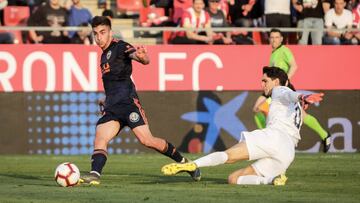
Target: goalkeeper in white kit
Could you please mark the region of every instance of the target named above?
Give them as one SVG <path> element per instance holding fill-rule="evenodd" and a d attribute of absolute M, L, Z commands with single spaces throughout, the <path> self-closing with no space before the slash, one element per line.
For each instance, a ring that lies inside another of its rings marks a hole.
<path fill-rule="evenodd" d="M 257 160 L 246 167 L 233 172 L 228 178 L 228 183 L 242 185 L 251 184 L 256 185 L 263 184 L 286 185 L 287 177 L 283 175 L 294 159 L 295 153 L 295 148 L 301 138 L 299 133 L 302 122 L 301 108 L 307 109 L 308 105 L 322 100 L 323 93 L 318 94 L 302 95 L 294 91 L 287 86 L 291 87 L 287 75 L 282 69 L 275 67 L 263 67 L 262 88 L 266 96 L 271 96 L 272 100 L 267 119 L 266 128 L 249 132 L 242 132 L 241 137 L 241 141 L 225 151 L 212 153 L 188 163 L 174 163 L 163 166 L 161 170 L 166 175 L 174 175 L 180 172 L 190 172 L 202 167 L 215 166 L 227 163 L 229 164 L 244 160 Z"/>

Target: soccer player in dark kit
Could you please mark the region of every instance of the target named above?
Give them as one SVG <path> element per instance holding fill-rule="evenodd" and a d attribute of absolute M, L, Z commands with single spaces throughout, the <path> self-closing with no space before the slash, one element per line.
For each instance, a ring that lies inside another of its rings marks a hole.
<path fill-rule="evenodd" d="M 92 29 L 96 43 L 103 51 L 101 58 L 101 67 L 102 77 L 106 98 L 103 104 L 103 116 L 98 120 L 96 128 L 96 134 L 94 142 L 94 151 L 91 158 L 91 170 L 88 174 L 84 175 L 80 178 L 79 182 L 94 185 L 100 184 L 100 176 L 107 159 L 107 145 L 118 133 L 124 126 L 130 127 L 137 138 L 140 142 L 147 147 L 154 149 L 177 162 L 182 163 L 189 161 L 182 156 L 172 144 L 161 138 L 154 137 L 151 132 L 143 109 L 141 105 L 133 82 L 130 77 L 132 73 L 132 59 L 145 65 L 150 63 L 146 48 L 142 46 L 134 47 L 127 42 L 114 40 L 111 28 L 111 22 L 107 17 L 99 16 L 95 16 L 92 20 Z M 189 173 L 194 180 L 200 180 L 200 170 Z"/>

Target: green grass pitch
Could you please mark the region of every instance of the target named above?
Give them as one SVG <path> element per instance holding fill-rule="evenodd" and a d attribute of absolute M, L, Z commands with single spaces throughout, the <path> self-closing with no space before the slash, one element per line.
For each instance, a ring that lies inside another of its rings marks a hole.
<path fill-rule="evenodd" d="M 176 202 L 217 203 L 230 202 L 360 202 L 360 153 L 354 154 L 297 154 L 295 160 L 287 172 L 289 179 L 287 185 L 275 187 L 270 185 L 246 186 L 228 185 L 226 181 L 228 174 L 241 167 L 245 166 L 248 162 L 202 169 L 202 180 L 194 183 L 186 173 L 168 177 L 161 174 L 160 169 L 163 165 L 171 162 L 171 160 L 158 154 L 122 155 L 114 155 L 110 156 L 103 172 L 101 186 L 80 186 L 69 188 L 58 187 L 53 179 L 54 171 L 57 165 L 66 161 L 74 162 L 79 168 L 81 172 L 86 172 L 89 168 L 89 156 L 62 156 L 26 155 L 22 156 L 14 155 L 0 155 L 0 202 L 165 202 L 169 203 Z M 200 155 L 186 155 L 193 159 Z"/>

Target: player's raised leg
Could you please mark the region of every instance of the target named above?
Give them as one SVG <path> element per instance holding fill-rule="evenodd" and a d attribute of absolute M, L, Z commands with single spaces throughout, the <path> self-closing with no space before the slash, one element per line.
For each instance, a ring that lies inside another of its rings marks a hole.
<path fill-rule="evenodd" d="M 107 146 L 111 139 L 115 137 L 119 131 L 120 130 L 120 126 L 119 122 L 115 121 L 112 120 L 102 124 L 97 125 L 96 130 L 96 134 L 94 142 L 94 151 L 91 157 L 91 170 L 89 173 L 82 176 L 81 177 L 79 182 L 93 185 L 97 185 L 100 184 L 100 176 L 107 159 Z"/>

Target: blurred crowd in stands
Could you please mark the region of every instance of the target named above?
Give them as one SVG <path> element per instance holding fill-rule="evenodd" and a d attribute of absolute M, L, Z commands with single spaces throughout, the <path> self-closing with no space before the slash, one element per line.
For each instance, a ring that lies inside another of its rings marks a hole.
<path fill-rule="evenodd" d="M 106 0 L 96 0 L 99 8 L 103 10 L 102 14 L 111 18 L 117 18 L 126 16 L 127 11 L 131 11 L 139 22 L 139 26 L 148 27 L 174 27 L 193 28 L 188 30 L 175 32 L 167 31 L 162 32 L 164 43 L 179 44 L 254 44 L 267 43 L 267 33 L 240 31 L 214 32 L 211 28 L 220 27 L 224 28 L 237 27 L 297 28 L 304 30 L 301 32 L 293 32 L 285 33 L 285 43 L 292 44 L 312 45 L 331 44 L 356 45 L 360 44 L 360 31 L 351 28 L 360 29 L 360 0 L 116 0 L 116 12 L 110 11 Z M 47 31 L 41 31 L 33 30 L 24 32 L 16 31 L 0 31 L 0 43 L 48 43 L 55 44 L 62 43 L 93 44 L 91 33 L 88 28 L 93 15 L 86 6 L 87 0 L 0 0 L 0 24 L 7 26 L 48 26 L 52 27 L 77 26 L 84 28 L 77 31 L 63 31 L 59 30 Z M 342 30 L 322 30 L 325 28 L 333 28 Z"/>

